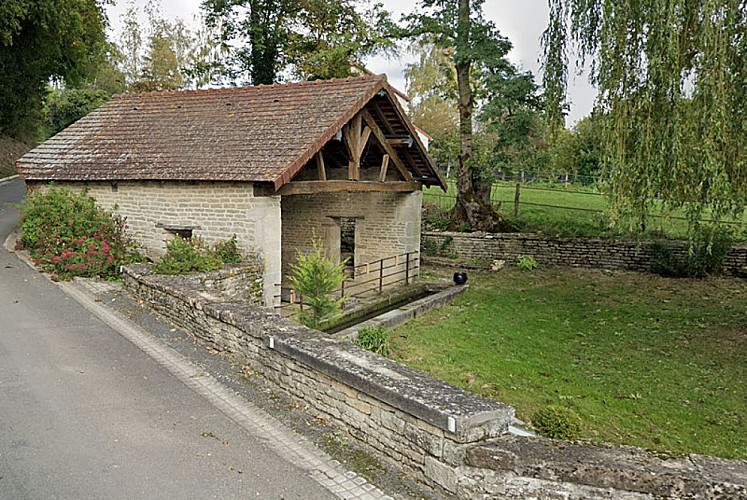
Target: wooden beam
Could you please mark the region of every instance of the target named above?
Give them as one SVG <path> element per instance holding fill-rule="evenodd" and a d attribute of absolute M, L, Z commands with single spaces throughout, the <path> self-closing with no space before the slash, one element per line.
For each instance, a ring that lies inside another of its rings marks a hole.
<path fill-rule="evenodd" d="M 381 108 L 379 104 L 375 102 L 369 103 L 372 105 L 375 112 L 381 121 L 383 123 L 387 133 L 390 135 L 395 135 L 394 129 L 386 118 L 384 111 Z"/>
<path fill-rule="evenodd" d="M 397 146 L 404 145 L 411 147 L 413 143 L 413 139 L 412 137 L 408 135 L 407 137 L 402 137 L 392 138 L 388 139 L 389 144 L 393 146 Z"/>
<path fill-rule="evenodd" d="M 361 181 L 330 180 L 328 181 L 296 181 L 285 185 L 273 194 L 282 196 L 295 195 L 325 193 L 354 192 L 413 192 L 421 189 L 422 185 L 418 182 L 383 182 Z"/>
<path fill-rule="evenodd" d="M 388 141 L 383 133 L 376 123 L 372 115 L 364 108 L 360 113 L 363 119 L 370 128 L 374 136 L 390 158 L 398 172 L 402 175 L 405 180 L 409 182 L 413 182 L 413 177 L 407 169 L 404 164 Z"/>
<path fill-rule="evenodd" d="M 371 133 L 370 126 L 363 126 L 361 115 L 357 114 L 343 129 L 343 140 L 346 146 L 349 155 L 348 170 L 348 176 L 349 180 L 360 180 L 360 160 Z"/>
<path fill-rule="evenodd" d="M 319 180 L 323 181 L 327 181 L 325 166 L 322 151 L 318 151 L 316 154 L 316 160 Z"/>
<path fill-rule="evenodd" d="M 388 154 L 384 154 L 382 158 L 382 163 L 379 176 L 379 182 L 385 182 L 386 180 L 387 171 L 390 158 Z"/>

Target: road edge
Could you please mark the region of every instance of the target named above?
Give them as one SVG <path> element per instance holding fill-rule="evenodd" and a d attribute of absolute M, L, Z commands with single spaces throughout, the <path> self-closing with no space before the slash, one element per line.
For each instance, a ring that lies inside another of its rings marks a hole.
<path fill-rule="evenodd" d="M 349 499 L 394 500 L 357 473 L 347 469 L 307 439 L 293 432 L 273 416 L 244 398 L 201 369 L 184 356 L 161 342 L 144 329 L 100 303 L 89 293 L 73 282 L 54 282 L 58 287 L 81 306 L 141 350 L 153 360 L 238 425 L 247 433 L 261 440 L 280 457 L 308 474 L 311 478 L 338 498 Z M 4 249 L 13 254 L 32 269 L 37 269 L 25 252 L 14 251 L 18 234 L 16 229 L 7 236 L 2 245 Z M 48 274 L 42 273 L 48 279 Z"/>
<path fill-rule="evenodd" d="M 0 185 L 7 183 L 19 178 L 19 176 L 18 174 L 3 178 L 0 178 Z"/>

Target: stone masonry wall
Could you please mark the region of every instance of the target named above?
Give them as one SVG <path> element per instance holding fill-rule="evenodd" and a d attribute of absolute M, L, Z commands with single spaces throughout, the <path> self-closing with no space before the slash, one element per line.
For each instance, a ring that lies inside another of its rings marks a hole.
<path fill-rule="evenodd" d="M 209 242 L 228 239 L 236 234 L 238 246 L 245 252 L 251 254 L 257 252 L 262 259 L 265 269 L 264 275 L 265 299 L 269 304 L 276 292 L 274 285 L 280 280 L 280 201 L 280 197 L 253 197 L 253 185 L 249 183 L 185 182 L 150 182 L 120 181 L 113 185 L 109 182 L 55 183 L 57 187 L 65 187 L 78 191 L 85 189 L 105 208 L 112 209 L 116 206 L 116 212 L 127 218 L 128 231 L 144 248 L 151 257 L 161 256 L 165 252 L 166 242 L 174 236 L 167 228 L 193 228 L 193 234 Z M 46 184 L 28 183 L 32 189 Z"/>
<path fill-rule="evenodd" d="M 362 445 L 376 452 L 394 465 L 403 468 L 434 485 L 441 486 L 444 468 L 455 467 L 463 462 L 469 446 L 505 434 L 514 414 L 513 408 L 498 402 L 485 399 L 444 383 L 390 360 L 379 357 L 348 342 L 340 341 L 282 318 L 266 308 L 250 307 L 241 302 L 227 302 L 221 297 L 212 297 L 197 278 L 160 276 L 151 274 L 147 265 L 133 265 L 124 269 L 124 284 L 129 291 L 152 306 L 156 311 L 197 338 L 209 343 L 212 348 L 242 357 L 251 368 L 284 391 L 307 405 L 312 412 L 346 431 Z M 181 286 L 178 279 L 186 280 Z"/>
<path fill-rule="evenodd" d="M 692 455 L 680 458 L 663 458 L 640 449 L 560 442 L 541 438 L 520 437 L 507 433 L 514 414 L 512 407 L 473 395 L 385 358 L 281 318 L 270 311 L 214 292 L 216 277 L 168 277 L 152 275 L 146 265 L 134 265 L 124 269 L 125 287 L 175 324 L 218 350 L 240 356 L 253 370 L 296 399 L 308 405 L 309 410 L 349 433 L 358 443 L 433 486 L 444 489 L 450 498 L 583 499 L 608 498 L 633 500 L 662 498 L 747 499 L 747 462 Z M 251 283 L 251 268 L 245 274 Z"/>
<path fill-rule="evenodd" d="M 478 233 L 427 232 L 423 234 L 422 241 L 423 252 L 427 254 L 435 252 L 442 255 L 455 255 L 464 260 L 482 261 L 505 260 L 513 263 L 520 255 L 531 255 L 542 265 L 550 265 L 648 272 L 652 271 L 653 263 L 650 241 L 639 242 L 627 240 L 587 239 L 575 238 L 549 238 L 543 235 L 523 233 L 491 234 Z M 724 263 L 724 270 L 727 274 L 744 275 L 747 271 L 747 244 L 741 243 L 733 246 Z M 687 250 L 687 242 L 672 242 L 677 253 L 684 254 Z"/>
<path fill-rule="evenodd" d="M 282 198 L 283 277 L 289 273 L 288 264 L 295 261 L 296 250 L 306 252 L 311 250 L 311 237 L 322 238 L 330 258 L 337 260 L 340 256 L 340 234 L 339 217 L 356 218 L 355 243 L 355 264 L 359 265 L 410 252 L 419 252 L 420 235 L 422 191 L 410 193 L 324 193 L 320 194 L 287 196 Z"/>

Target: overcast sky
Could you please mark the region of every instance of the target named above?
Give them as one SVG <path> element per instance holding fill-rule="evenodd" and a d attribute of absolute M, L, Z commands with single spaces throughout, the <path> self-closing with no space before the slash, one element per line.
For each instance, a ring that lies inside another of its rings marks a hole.
<path fill-rule="evenodd" d="M 539 81 L 539 59 L 541 52 L 540 37 L 548 22 L 548 9 L 547 0 L 485 0 L 483 6 L 485 17 L 493 21 L 503 35 L 510 39 L 514 47 L 509 56 L 512 61 L 523 69 L 532 71 Z M 571 110 L 567 121 L 569 125 L 588 114 L 593 103 L 595 92 L 584 77 L 570 77 L 570 89 Z M 378 57 L 367 61 L 367 67 L 375 73 L 386 73 L 391 84 L 403 91 L 405 86 L 401 71 L 406 59 L 388 60 Z M 161 0 L 162 9 L 165 16 L 170 19 L 179 18 L 190 23 L 199 10 L 201 0 Z M 398 20 L 402 13 L 414 11 L 416 0 L 381 0 L 387 9 L 393 12 L 394 18 Z M 129 3 L 125 0 L 117 0 L 117 5 L 108 9 L 111 24 L 115 32 L 119 26 L 119 17 Z M 148 0 L 136 0 L 135 3 L 144 5 Z"/>

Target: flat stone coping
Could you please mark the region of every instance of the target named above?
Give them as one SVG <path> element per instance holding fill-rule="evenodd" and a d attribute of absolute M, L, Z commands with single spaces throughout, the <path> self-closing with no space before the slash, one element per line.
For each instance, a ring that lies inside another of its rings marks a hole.
<path fill-rule="evenodd" d="M 446 431 L 466 439 L 470 430 L 488 424 L 498 424 L 507 432 L 509 423 L 513 421 L 514 409 L 508 405 L 480 397 L 391 360 L 374 354 L 349 343 L 323 336 L 310 330 L 303 336 L 296 332 L 267 339 L 274 349 L 315 369 L 347 385 Z"/>
<path fill-rule="evenodd" d="M 304 327 L 280 316 L 268 308 L 253 307 L 241 302 L 223 302 L 212 300 L 196 277 L 189 279 L 150 274 L 143 265 L 124 267 L 124 273 L 148 286 L 183 300 L 212 317 L 237 328 L 252 336 L 260 336 L 268 348 L 277 351 L 359 391 L 454 435 L 455 440 L 462 442 L 506 433 L 514 417 L 514 408 L 506 404 L 484 398 L 448 384 L 416 370 L 358 347 L 348 341 L 338 340 L 327 334 Z"/>

